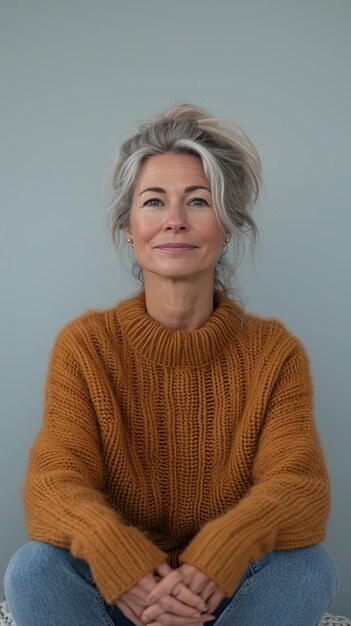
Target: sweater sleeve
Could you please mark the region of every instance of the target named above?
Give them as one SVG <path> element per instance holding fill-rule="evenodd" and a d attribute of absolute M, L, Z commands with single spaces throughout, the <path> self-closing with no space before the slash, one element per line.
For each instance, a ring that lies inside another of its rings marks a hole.
<path fill-rule="evenodd" d="M 318 543 L 324 539 L 326 522 L 329 511 L 329 481 L 318 436 L 313 419 L 311 393 L 312 387 L 307 356 L 301 344 L 297 343 L 281 368 L 269 398 L 252 471 L 252 486 L 243 499 L 226 513 L 204 525 L 189 544 L 181 556 L 182 561 L 193 565 L 207 573 L 229 597 L 233 594 L 249 564 L 273 550 L 295 548 Z"/>
<path fill-rule="evenodd" d="M 70 550 L 75 557 L 87 560 L 96 584 L 108 603 L 112 603 L 147 573 L 153 570 L 165 560 L 165 554 L 148 539 L 140 530 L 123 522 L 109 504 L 104 491 L 105 477 L 99 427 L 84 378 L 76 361 L 66 347 L 62 331 L 52 351 L 47 380 L 45 396 L 45 412 L 43 424 L 31 450 L 28 470 L 24 487 L 24 497 L 27 519 L 28 535 L 34 540 L 44 541 Z"/>

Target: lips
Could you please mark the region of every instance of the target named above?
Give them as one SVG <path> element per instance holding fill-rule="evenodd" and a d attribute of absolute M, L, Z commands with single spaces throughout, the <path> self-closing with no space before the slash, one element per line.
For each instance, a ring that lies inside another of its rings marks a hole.
<path fill-rule="evenodd" d="M 178 251 L 176 250 L 182 251 L 191 250 L 196 248 L 197 247 L 191 244 L 181 243 L 166 243 L 168 244 L 162 244 L 155 247 L 158 249 L 163 250 L 167 250 Z"/>

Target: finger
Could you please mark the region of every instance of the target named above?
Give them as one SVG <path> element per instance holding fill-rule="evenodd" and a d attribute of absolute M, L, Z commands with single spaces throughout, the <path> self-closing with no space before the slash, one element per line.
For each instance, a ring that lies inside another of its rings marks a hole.
<path fill-rule="evenodd" d="M 195 618 L 198 620 L 202 618 L 201 612 L 186 604 L 184 604 L 172 596 L 164 596 L 157 602 L 148 607 L 145 608 L 141 615 L 141 620 L 146 623 L 158 618 L 164 613 L 170 613 L 177 616 L 187 618 Z"/>
<path fill-rule="evenodd" d="M 151 622 L 149 622 L 147 626 L 153 626 L 151 625 L 162 626 L 204 626 L 205 622 L 212 621 L 216 618 L 214 616 L 206 617 L 202 617 L 201 621 L 194 618 L 187 618 L 176 616 L 172 614 L 168 613 L 164 613 L 156 619 Z"/>
<path fill-rule="evenodd" d="M 203 588 L 200 594 L 199 594 L 204 601 L 207 602 L 208 598 L 218 591 L 218 587 L 211 578 Z"/>
<path fill-rule="evenodd" d="M 184 582 L 180 582 L 176 584 L 172 592 L 172 595 L 180 600 L 180 601 L 201 611 L 207 610 L 206 604 L 199 595 L 189 589 Z M 156 571 L 160 574 L 163 578 L 169 574 L 174 571 L 165 561 Z M 179 568 L 178 571 L 183 577 L 183 574 Z"/>
<path fill-rule="evenodd" d="M 130 590 L 129 589 L 128 595 L 125 596 L 124 600 L 129 604 L 133 603 L 140 607 L 145 607 L 146 605 L 146 600 L 148 596 L 149 592 L 150 591 L 145 591 L 142 589 L 135 587 Z"/>
<path fill-rule="evenodd" d="M 177 624 L 177 626 L 203 626 L 203 622 L 196 622 L 193 624 L 189 624 L 189 622 L 185 622 L 182 624 Z M 166 624 L 159 622 L 151 622 L 146 626 L 166 626 Z M 173 622 L 167 622 L 167 625 L 169 626 L 173 626 Z"/>
<path fill-rule="evenodd" d="M 179 569 L 180 573 L 183 575 L 183 579 L 186 585 L 195 593 L 200 594 L 205 587 L 211 580 L 206 574 L 192 566 L 188 564 L 183 564 Z"/>
<path fill-rule="evenodd" d="M 183 583 L 178 583 L 173 590 L 172 595 L 182 602 L 200 611 L 206 611 L 207 607 L 206 603 L 203 598 L 192 591 Z"/>
<path fill-rule="evenodd" d="M 130 589 L 126 593 L 123 599 L 128 602 L 131 600 L 139 605 L 144 607 L 146 604 L 146 600 L 149 594 L 157 585 L 157 581 L 153 574 L 148 574 L 141 579 Z"/>
<path fill-rule="evenodd" d="M 165 562 L 164 562 L 157 568 L 157 572 L 162 578 L 172 571 L 172 568 Z"/>
<path fill-rule="evenodd" d="M 149 623 L 148 626 L 164 626 L 166 625 L 158 621 L 154 621 Z M 197 623 L 191 624 L 191 626 L 203 626 L 203 622 L 199 622 Z M 177 625 L 180 626 L 190 626 L 189 622 L 184 622 L 184 624 L 182 625 Z"/>
<path fill-rule="evenodd" d="M 135 613 L 123 600 L 119 600 L 116 604 L 123 614 L 126 617 L 136 626 L 144 626 L 143 622 L 140 619 Z"/>
<path fill-rule="evenodd" d="M 210 615 L 202 616 L 201 621 L 197 618 L 187 618 L 171 615 L 173 614 L 164 613 L 156 619 L 163 626 L 193 626 L 197 625 L 202 626 L 206 623 L 214 620 L 216 616 Z"/>
<path fill-rule="evenodd" d="M 165 595 L 171 595 L 173 589 L 178 583 L 182 581 L 182 578 L 179 570 L 173 570 L 165 576 L 149 594 L 147 598 L 147 603 L 151 604 L 158 601 L 160 599 Z"/>
<path fill-rule="evenodd" d="M 211 613 L 216 610 L 222 600 L 224 599 L 225 595 L 219 588 L 208 600 L 208 611 Z"/>
<path fill-rule="evenodd" d="M 147 625 L 150 626 L 165 626 L 165 624 L 161 624 L 161 622 L 151 622 Z M 196 622 L 195 624 L 191 624 L 191 626 L 203 626 L 203 622 Z M 177 626 L 190 626 L 188 621 L 187 623 L 183 622 L 185 623 Z M 170 625 L 171 626 L 171 622 Z"/>
<path fill-rule="evenodd" d="M 139 588 L 148 593 L 157 586 L 158 582 L 155 577 L 152 573 L 150 573 L 141 578 L 138 582 L 134 587 L 135 588 Z"/>

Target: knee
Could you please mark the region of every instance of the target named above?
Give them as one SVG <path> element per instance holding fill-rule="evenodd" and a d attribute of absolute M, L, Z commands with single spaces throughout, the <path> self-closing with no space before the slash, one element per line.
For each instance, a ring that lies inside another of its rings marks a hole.
<path fill-rule="evenodd" d="M 41 579 L 50 575 L 50 569 L 54 570 L 54 562 L 53 553 L 58 549 L 53 545 L 41 542 L 33 541 L 22 547 L 14 554 L 9 563 L 5 573 L 4 584 L 6 598 L 10 601 L 11 598 L 19 597 L 23 597 L 29 589 L 35 587 L 40 589 Z"/>
<path fill-rule="evenodd" d="M 329 597 L 333 600 L 339 588 L 340 581 L 336 566 L 332 558 L 324 547 L 320 543 L 303 549 L 305 552 L 305 565 L 306 577 L 311 587 L 319 589 L 324 591 L 326 597 Z"/>
<path fill-rule="evenodd" d="M 325 548 L 320 543 L 303 548 L 292 550 L 290 560 L 291 574 L 295 581 L 295 585 L 302 588 L 305 594 L 307 590 L 312 596 L 319 596 L 320 598 L 329 599 L 329 605 L 330 607 L 339 588 L 339 578 L 336 566 L 333 560 Z"/>

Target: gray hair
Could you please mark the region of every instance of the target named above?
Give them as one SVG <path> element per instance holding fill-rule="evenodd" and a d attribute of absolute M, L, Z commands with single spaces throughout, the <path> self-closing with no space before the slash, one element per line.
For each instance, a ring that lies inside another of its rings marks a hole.
<path fill-rule="evenodd" d="M 151 121 L 141 124 L 136 132 L 122 144 L 112 171 L 112 201 L 109 208 L 109 216 L 113 240 L 119 252 L 123 239 L 120 234 L 129 224 L 134 190 L 141 166 L 149 157 L 170 152 L 192 154 L 201 158 L 204 172 L 210 183 L 215 214 L 225 233 L 229 235 L 234 243 L 233 258 L 229 264 L 224 257 L 227 247 L 225 247 L 216 267 L 215 286 L 225 291 L 229 290 L 230 279 L 241 259 L 243 244 L 247 239 L 253 249 L 258 234 L 256 225 L 250 213 L 258 197 L 261 181 L 261 163 L 256 149 L 244 131 L 234 123 L 213 117 L 199 107 L 184 102 L 172 106 L 162 114 Z M 136 263 L 137 270 L 132 272 L 142 281 L 142 270 Z"/>

